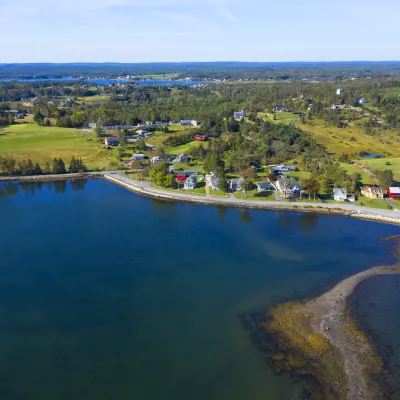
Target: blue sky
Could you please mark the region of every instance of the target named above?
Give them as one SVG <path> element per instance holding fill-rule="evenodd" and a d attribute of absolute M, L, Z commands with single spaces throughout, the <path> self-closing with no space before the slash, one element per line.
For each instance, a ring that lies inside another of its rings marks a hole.
<path fill-rule="evenodd" d="M 400 47 L 397 42 L 400 37 L 400 25 L 397 20 L 400 13 L 400 0 L 310 0 L 306 1 L 292 0 L 107 0 L 10 0 L 1 5 L 0 24 L 0 62 L 86 62 L 219 61 L 287 61 L 376 60 L 400 60 Z"/>

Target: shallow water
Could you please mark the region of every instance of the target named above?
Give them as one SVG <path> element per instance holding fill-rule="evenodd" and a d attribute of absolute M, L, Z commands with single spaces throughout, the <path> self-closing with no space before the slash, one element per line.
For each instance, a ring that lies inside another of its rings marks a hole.
<path fill-rule="evenodd" d="M 400 276 L 396 275 L 383 275 L 373 277 L 366 280 L 359 285 L 350 299 L 351 308 L 361 328 L 366 331 L 376 347 L 385 364 L 386 373 L 380 378 L 385 395 L 385 399 L 392 400 L 396 400 L 400 399 L 400 321 L 399 317 L 400 295 Z"/>
<path fill-rule="evenodd" d="M 10 184 L 0 184 L 1 259 L 0 264 L 0 377 L 0 398 L 44 400 L 85 399 L 154 400 L 163 399 L 298 400 L 303 383 L 292 383 L 289 376 L 276 376 L 265 363 L 263 357 L 252 344 L 248 333 L 241 325 L 239 316 L 244 313 L 264 311 L 280 302 L 319 295 L 342 279 L 366 268 L 393 263 L 385 242 L 378 238 L 399 234 L 399 227 L 346 218 L 256 210 L 252 211 L 157 201 L 137 195 L 103 180 Z"/>

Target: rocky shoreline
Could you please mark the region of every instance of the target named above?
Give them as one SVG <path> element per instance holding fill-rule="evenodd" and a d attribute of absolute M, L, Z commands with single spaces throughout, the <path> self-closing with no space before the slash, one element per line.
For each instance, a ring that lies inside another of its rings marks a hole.
<path fill-rule="evenodd" d="M 268 312 L 269 320 L 260 324 L 263 330 L 274 336 L 277 348 L 276 353 L 272 356 L 271 363 L 276 372 L 295 371 L 301 375 L 308 375 L 314 377 L 318 383 L 318 390 L 315 394 L 315 399 L 336 400 L 376 400 L 383 399 L 378 381 L 374 377 L 383 372 L 383 364 L 369 338 L 358 328 L 356 323 L 349 314 L 347 306 L 347 300 L 358 284 L 369 277 L 385 274 L 400 274 L 400 264 L 389 267 L 384 266 L 372 268 L 345 279 L 332 289 L 316 299 L 304 301 L 281 304 Z"/>
<path fill-rule="evenodd" d="M 327 215 L 336 215 L 375 221 L 377 222 L 400 225 L 400 213 L 393 211 L 389 211 L 373 209 L 369 209 L 365 207 L 356 207 L 346 204 L 340 204 L 306 203 L 297 203 L 269 201 L 240 200 L 232 198 L 205 197 L 188 194 L 183 194 L 175 193 L 170 191 L 157 189 L 152 187 L 146 182 L 140 183 L 118 173 L 105 173 L 104 178 L 127 189 L 139 194 L 162 200 L 176 201 L 206 205 L 217 205 L 240 208 L 251 209 L 259 209 L 281 211 L 287 211 L 307 213 L 315 213 Z"/>

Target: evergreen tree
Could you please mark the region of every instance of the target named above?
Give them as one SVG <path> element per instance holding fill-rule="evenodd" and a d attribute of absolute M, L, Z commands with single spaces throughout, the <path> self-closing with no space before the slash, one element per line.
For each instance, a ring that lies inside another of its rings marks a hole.
<path fill-rule="evenodd" d="M 49 162 L 46 162 L 45 166 L 42 172 L 46 175 L 51 174 L 51 167 Z"/>
<path fill-rule="evenodd" d="M 39 164 L 37 162 L 34 167 L 34 172 L 33 170 L 34 175 L 42 175 L 43 173 L 41 168 Z"/>
<path fill-rule="evenodd" d="M 77 163 L 77 161 L 74 156 L 71 159 L 69 167 L 69 173 L 74 173 L 78 172 Z"/>
<path fill-rule="evenodd" d="M 59 168 L 60 174 L 63 174 L 67 173 L 64 161 L 60 158 L 58 161 Z"/>
<path fill-rule="evenodd" d="M 59 172 L 59 165 L 58 160 L 56 157 L 52 162 L 52 167 L 51 169 L 53 174 L 58 174 Z"/>
<path fill-rule="evenodd" d="M 217 171 L 217 176 L 219 181 L 218 184 L 218 188 L 223 191 L 226 192 L 228 191 L 229 187 L 228 181 L 227 181 L 225 172 L 224 167 L 220 166 Z"/>

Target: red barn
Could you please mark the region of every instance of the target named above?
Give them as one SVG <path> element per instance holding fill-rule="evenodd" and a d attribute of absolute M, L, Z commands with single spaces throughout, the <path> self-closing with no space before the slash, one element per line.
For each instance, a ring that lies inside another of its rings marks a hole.
<path fill-rule="evenodd" d="M 208 140 L 208 136 L 204 135 L 196 135 L 195 138 L 196 141 L 206 141 Z"/>
<path fill-rule="evenodd" d="M 389 187 L 387 193 L 389 198 L 393 199 L 397 199 L 400 200 L 400 187 Z"/>

